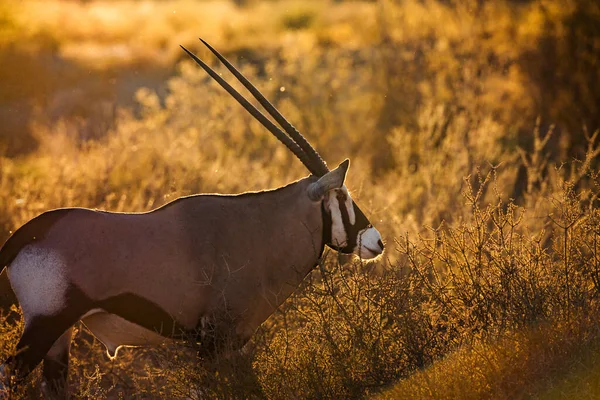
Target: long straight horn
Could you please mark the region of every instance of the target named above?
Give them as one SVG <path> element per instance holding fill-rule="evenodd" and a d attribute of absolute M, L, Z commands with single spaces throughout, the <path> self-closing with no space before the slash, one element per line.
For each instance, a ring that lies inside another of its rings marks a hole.
<path fill-rule="evenodd" d="M 199 38 L 229 70 L 252 94 L 256 99 L 279 124 L 300 147 L 308 156 L 311 161 L 311 166 L 305 164 L 307 168 L 317 176 L 322 176 L 330 171 L 326 164 L 317 152 L 297 129 L 283 117 L 283 116 L 265 97 L 257 88 L 222 55 L 209 44 L 201 38 Z"/>
<path fill-rule="evenodd" d="M 303 164 L 309 168 L 310 172 L 316 175 L 318 171 L 315 169 L 309 167 L 310 163 L 308 156 L 295 142 L 273 123 L 263 114 L 222 78 L 206 64 L 195 55 L 185 48 L 186 47 L 181 46 L 184 51 L 199 65 L 233 97 L 256 119 L 280 140 L 285 145 L 290 149 L 293 153 Z"/>

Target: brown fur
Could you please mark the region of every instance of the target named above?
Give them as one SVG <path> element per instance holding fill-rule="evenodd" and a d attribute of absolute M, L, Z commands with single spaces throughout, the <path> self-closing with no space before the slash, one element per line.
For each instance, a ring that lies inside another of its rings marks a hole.
<path fill-rule="evenodd" d="M 54 225 L 58 221 L 69 213 L 75 210 L 81 210 L 74 208 L 66 208 L 62 209 L 58 209 L 45 212 L 34 218 L 18 229 L 13 235 L 9 237 L 0 250 L 0 271 L 11 263 L 18 254 L 22 248 L 36 241 L 43 240 Z"/>
<path fill-rule="evenodd" d="M 87 209 L 64 209 L 47 212 L 27 223 L 8 240 L 0 253 L 0 258 L 8 265 L 21 248 L 31 243 L 58 251 L 65 260 L 69 280 L 94 301 L 130 293 L 153 301 L 187 329 L 194 329 L 202 318 L 217 319 L 223 318 L 233 322 L 233 333 L 245 342 L 264 320 L 289 296 L 304 277 L 317 263 L 322 245 L 321 202 L 310 201 L 305 190 L 316 179 L 310 177 L 276 190 L 235 196 L 199 195 L 182 198 L 151 212 L 134 214 L 101 212 Z"/>

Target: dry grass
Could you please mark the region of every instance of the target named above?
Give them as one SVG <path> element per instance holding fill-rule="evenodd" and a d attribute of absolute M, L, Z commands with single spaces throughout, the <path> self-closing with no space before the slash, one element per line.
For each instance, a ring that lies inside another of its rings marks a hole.
<path fill-rule="evenodd" d="M 198 36 L 210 36 L 213 44 L 224 50 L 240 48 L 257 48 L 265 50 L 278 48 L 288 40 L 286 33 L 301 33 L 310 41 L 314 41 L 316 37 L 335 43 L 349 40 L 353 32 L 347 28 L 358 21 L 365 30 L 360 36 L 351 38 L 355 46 L 372 43 L 376 37 L 374 16 L 375 6 L 366 3 L 353 5 L 311 1 L 305 2 L 290 0 L 278 2 L 256 2 L 242 9 L 227 1 L 193 1 L 189 0 L 149 1 L 104 1 L 82 2 L 52 0 L 20 2 L 17 6 L 4 1 L 2 9 L 6 20 L 0 46 L 18 45 L 29 51 L 53 49 L 63 58 L 72 60 L 94 69 L 119 68 L 130 64 L 148 62 L 166 67 L 182 56 L 178 45 L 196 45 Z"/>
<path fill-rule="evenodd" d="M 305 175 L 304 168 L 262 128 L 188 60 L 180 62 L 179 43 L 200 50 L 195 38 L 203 35 L 230 57 L 333 164 L 349 156 L 352 160 L 347 184 L 353 196 L 386 238 L 388 251 L 378 263 L 365 264 L 330 253 L 298 290 L 257 332 L 245 353 L 214 363 L 200 363 L 191 348 L 167 344 L 157 349 L 123 351 L 115 362 L 108 361 L 99 343 L 80 326 L 76 335 L 70 385 L 77 398 L 360 398 L 381 392 L 382 398 L 559 398 L 563 395 L 596 393 L 598 334 L 597 323 L 600 288 L 599 222 L 598 120 L 597 55 L 600 12 L 594 1 L 466 2 L 411 1 L 345 2 L 248 1 L 243 8 L 226 1 L 180 1 L 0 2 L 0 60 L 18 56 L 24 70 L 1 67 L 2 101 L 10 105 L 43 97 L 39 111 L 29 116 L 30 136 L 9 132 L 0 161 L 0 240 L 41 211 L 56 207 L 80 206 L 120 211 L 146 211 L 181 195 L 202 192 L 238 192 L 276 187 Z M 106 87 L 130 85 L 128 72 L 154 68 L 169 76 L 174 64 L 176 69 L 160 90 L 139 89 L 131 107 L 124 107 Z M 17 321 L 0 321 L 0 359 L 11 352 L 21 327 Z M 60 80 L 41 60 L 60 60 Z M 36 374 L 22 396 L 36 397 Z M 60 108 L 69 101 L 81 106 L 74 113 Z M 22 140 L 26 147 L 10 147 Z"/>
<path fill-rule="evenodd" d="M 593 398 L 598 389 L 597 384 L 594 380 L 598 373 L 595 365 L 598 360 L 598 328 L 595 321 L 590 321 L 587 316 L 581 315 L 575 324 L 558 324 L 554 325 L 543 323 L 519 332 L 507 334 L 493 343 L 477 343 L 463 346 L 428 368 L 414 374 L 373 398 L 382 399 L 510 399 L 535 398 L 544 399 Z"/>

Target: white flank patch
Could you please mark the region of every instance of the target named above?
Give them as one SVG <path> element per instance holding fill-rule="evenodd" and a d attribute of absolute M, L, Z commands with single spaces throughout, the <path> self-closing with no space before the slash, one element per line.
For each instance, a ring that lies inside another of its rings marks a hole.
<path fill-rule="evenodd" d="M 65 295 L 68 284 L 65 275 L 65 263 L 62 257 L 58 252 L 38 247 L 34 245 L 29 245 L 22 249 L 9 267 L 7 272 L 12 286 L 22 308 L 26 325 L 36 315 L 50 316 L 60 311 L 65 306 Z"/>
<path fill-rule="evenodd" d="M 358 243 L 357 247 L 354 252 L 361 258 L 369 259 L 374 258 L 381 254 L 383 251 L 379 244 L 380 239 L 381 241 L 381 236 L 378 230 L 374 227 L 370 227 L 361 231 L 358 236 Z"/>

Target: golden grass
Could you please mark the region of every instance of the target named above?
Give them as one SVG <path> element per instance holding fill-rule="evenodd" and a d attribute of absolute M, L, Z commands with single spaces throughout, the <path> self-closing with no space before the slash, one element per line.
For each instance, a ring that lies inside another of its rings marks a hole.
<path fill-rule="evenodd" d="M 182 55 L 178 46 L 199 47 L 196 38 L 200 36 L 209 38 L 212 44 L 225 51 L 238 48 L 273 49 L 286 45 L 289 36 L 302 36 L 304 41 L 313 42 L 318 38 L 333 43 L 351 42 L 354 47 L 370 43 L 375 39 L 374 15 L 375 6 L 369 3 L 337 4 L 331 2 L 290 0 L 277 2 L 257 2 L 243 8 L 236 7 L 233 3 L 220 0 L 194 1 L 190 0 L 144 1 L 104 1 L 82 2 L 53 0 L 45 1 L 28 0 L 14 4 L 5 1 L 2 8 L 9 17 L 10 25 L 5 27 L 5 33 L 0 41 L 0 45 L 18 44 L 33 51 L 39 50 L 39 46 L 53 46 L 61 57 L 81 64 L 88 68 L 102 70 L 147 62 L 154 66 L 169 67 Z M 361 34 L 357 36 L 351 26 L 360 20 L 362 29 Z"/>
<path fill-rule="evenodd" d="M 586 316 L 579 316 L 578 326 L 543 324 L 517 332 L 509 332 L 501 338 L 487 343 L 479 342 L 463 346 L 424 370 L 419 371 L 373 398 L 378 399 L 518 399 L 530 398 L 549 399 L 594 398 L 598 388 L 597 379 L 598 369 L 595 365 L 600 357 L 597 327 L 595 321 L 588 321 Z"/>

